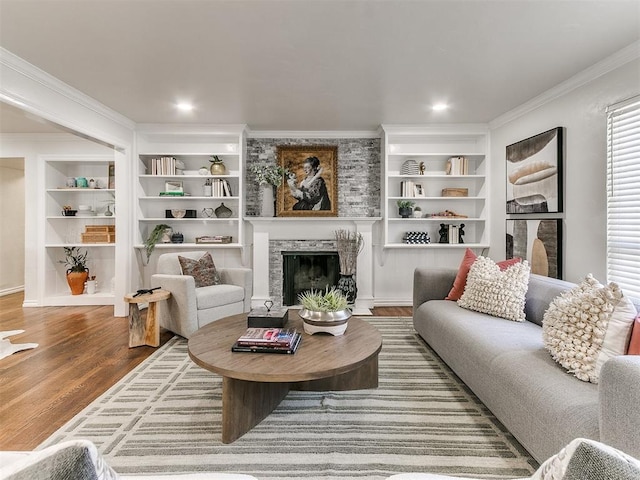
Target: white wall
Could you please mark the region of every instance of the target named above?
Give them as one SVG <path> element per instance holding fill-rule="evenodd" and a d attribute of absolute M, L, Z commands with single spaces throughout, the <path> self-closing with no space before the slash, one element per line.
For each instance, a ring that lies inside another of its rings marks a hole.
<path fill-rule="evenodd" d="M 22 290 L 24 285 L 24 271 L 25 207 L 24 182 L 24 158 L 0 158 L 0 272 L 0 295 L 12 293 Z"/>
<path fill-rule="evenodd" d="M 491 129 L 491 168 L 492 190 L 490 196 L 491 222 L 491 248 L 489 254 L 492 258 L 503 258 L 505 254 L 505 203 L 506 199 L 505 174 L 506 167 L 505 146 L 558 126 L 565 128 L 565 157 L 564 162 L 565 188 L 563 268 L 565 279 L 574 282 L 582 279 L 587 273 L 591 273 L 601 281 L 606 281 L 606 107 L 640 93 L 640 60 L 636 59 L 604 75 L 501 126 Z"/>

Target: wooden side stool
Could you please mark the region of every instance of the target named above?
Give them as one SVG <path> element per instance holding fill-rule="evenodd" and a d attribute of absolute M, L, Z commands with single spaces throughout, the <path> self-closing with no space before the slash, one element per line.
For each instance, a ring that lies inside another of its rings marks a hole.
<path fill-rule="evenodd" d="M 157 307 L 156 302 L 169 299 L 171 295 L 170 291 L 162 290 L 155 290 L 153 292 L 136 296 L 133 293 L 125 295 L 124 300 L 130 304 L 129 315 L 129 348 L 145 345 L 154 347 L 158 347 L 160 343 L 160 326 L 157 317 Z M 138 304 L 149 302 L 146 317 L 146 322 L 142 320 Z"/>

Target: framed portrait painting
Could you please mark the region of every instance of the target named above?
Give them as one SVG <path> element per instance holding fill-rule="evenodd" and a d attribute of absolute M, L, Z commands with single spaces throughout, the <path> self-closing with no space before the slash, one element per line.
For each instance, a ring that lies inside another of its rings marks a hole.
<path fill-rule="evenodd" d="M 278 188 L 277 211 L 277 216 L 337 216 L 338 209 L 337 200 L 337 146 L 278 146 L 277 150 L 279 165 L 288 172 L 284 183 Z"/>
<path fill-rule="evenodd" d="M 558 127 L 510 145 L 506 147 L 506 214 L 559 213 L 563 210 L 562 170 L 563 154 L 563 127 Z"/>
<path fill-rule="evenodd" d="M 527 218 L 525 219 L 510 219 L 506 221 L 506 258 L 521 258 L 529 261 L 532 273 L 559 279 L 562 279 L 562 219 L 543 218 Z"/>

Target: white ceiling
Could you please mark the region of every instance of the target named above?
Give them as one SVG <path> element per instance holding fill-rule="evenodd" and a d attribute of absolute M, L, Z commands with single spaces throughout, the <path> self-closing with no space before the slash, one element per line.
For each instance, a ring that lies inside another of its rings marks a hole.
<path fill-rule="evenodd" d="M 525 0 L 386 0 L 0 0 L 0 46 L 138 123 L 247 123 L 252 130 L 374 130 L 381 124 L 489 122 L 636 41 L 640 40 L 640 0 L 577 1 Z M 177 113 L 172 105 L 179 100 L 193 101 L 197 109 L 189 114 Z M 438 115 L 429 106 L 437 101 L 448 101 L 451 110 Z M 2 109 L 2 130 L 13 128 Z"/>

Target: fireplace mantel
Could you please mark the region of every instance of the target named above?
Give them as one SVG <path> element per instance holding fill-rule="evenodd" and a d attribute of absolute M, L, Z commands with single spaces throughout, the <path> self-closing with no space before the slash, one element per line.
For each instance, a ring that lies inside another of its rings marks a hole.
<path fill-rule="evenodd" d="M 273 300 L 270 296 L 269 274 L 271 266 L 269 264 L 269 241 L 274 240 L 311 240 L 334 239 L 336 230 L 343 229 L 354 231 L 362 234 L 364 242 L 363 250 L 358 257 L 356 275 L 358 292 L 353 313 L 357 315 L 363 315 L 370 314 L 370 310 L 373 306 L 373 225 L 382 217 L 244 217 L 253 226 L 253 288 L 252 307 L 261 307 L 266 300 Z"/>

